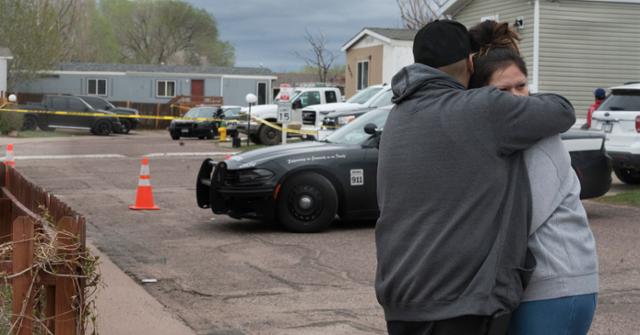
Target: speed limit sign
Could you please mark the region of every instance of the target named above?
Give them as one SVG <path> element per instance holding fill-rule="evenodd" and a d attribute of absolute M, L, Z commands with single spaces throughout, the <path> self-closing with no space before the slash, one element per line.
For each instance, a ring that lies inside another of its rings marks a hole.
<path fill-rule="evenodd" d="M 283 123 L 285 124 L 290 122 L 291 120 L 291 103 L 287 101 L 279 101 L 278 103 L 278 107 L 277 122 L 279 123 Z"/>

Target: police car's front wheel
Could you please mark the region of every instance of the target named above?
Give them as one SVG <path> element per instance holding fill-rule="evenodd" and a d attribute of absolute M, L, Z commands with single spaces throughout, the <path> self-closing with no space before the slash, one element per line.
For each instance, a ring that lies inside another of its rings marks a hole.
<path fill-rule="evenodd" d="M 301 233 L 311 233 L 323 231 L 329 226 L 334 219 L 338 208 L 338 200 L 336 191 L 331 182 L 321 175 L 316 173 L 309 172 L 294 176 L 285 183 L 280 194 L 277 207 L 278 211 L 278 219 L 288 230 Z"/>

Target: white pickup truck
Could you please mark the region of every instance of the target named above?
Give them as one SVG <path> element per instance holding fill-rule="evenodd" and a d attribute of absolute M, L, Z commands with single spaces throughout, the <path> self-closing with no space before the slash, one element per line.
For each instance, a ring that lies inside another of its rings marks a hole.
<path fill-rule="evenodd" d="M 302 130 L 319 132 L 322 126 L 324 117 L 332 113 L 353 111 L 358 110 L 369 110 L 391 104 L 390 85 L 383 84 L 381 85 L 372 85 L 360 91 L 345 102 L 341 102 L 324 104 L 308 106 L 302 110 Z M 380 103 L 380 95 L 384 95 L 388 101 Z"/>
<path fill-rule="evenodd" d="M 592 117 L 591 130 L 600 131 L 606 134 L 605 144 L 607 152 L 611 156 L 614 172 L 620 180 L 628 184 L 640 184 L 640 83 L 611 87 L 611 93 L 594 113 Z"/>
<path fill-rule="evenodd" d="M 302 109 L 308 106 L 321 104 L 334 103 L 342 100 L 342 95 L 340 89 L 333 87 L 300 87 L 295 88 L 289 99 L 292 103 L 292 122 L 288 124 L 290 128 L 299 129 L 302 125 L 302 120 L 301 113 Z M 281 139 L 281 135 L 280 131 L 262 124 L 252 122 L 248 134 L 251 140 L 255 143 L 259 144 L 274 145 L 280 143 Z M 275 99 L 275 104 L 253 106 L 251 109 L 251 116 L 275 123 L 277 119 L 278 102 L 280 98 L 280 93 Z M 238 129 L 246 132 L 246 125 L 242 123 L 238 125 Z M 249 109 L 245 107 L 241 112 L 248 113 Z"/>

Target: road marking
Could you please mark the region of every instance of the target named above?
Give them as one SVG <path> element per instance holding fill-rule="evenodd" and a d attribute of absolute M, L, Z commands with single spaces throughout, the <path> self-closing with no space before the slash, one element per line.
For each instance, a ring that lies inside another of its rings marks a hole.
<path fill-rule="evenodd" d="M 232 155 L 238 153 L 236 152 L 174 152 L 170 153 L 151 153 L 146 155 L 146 157 L 152 158 L 153 157 L 173 157 L 196 156 L 213 156 Z"/>
<path fill-rule="evenodd" d="M 42 155 L 20 156 L 16 156 L 14 160 L 60 160 L 83 159 L 101 159 L 124 158 L 129 157 L 121 154 L 120 154 L 79 154 L 75 155 Z M 174 152 L 170 153 L 153 153 L 146 155 L 146 157 L 153 158 L 173 157 L 206 156 L 223 156 L 236 154 L 238 152 Z M 6 157 L 0 157 L 0 161 L 4 161 Z"/>
<path fill-rule="evenodd" d="M 83 155 L 45 155 L 23 156 L 16 156 L 15 159 L 18 160 L 51 160 L 72 159 L 95 159 L 118 158 L 125 158 L 126 156 L 119 154 L 85 154 Z"/>

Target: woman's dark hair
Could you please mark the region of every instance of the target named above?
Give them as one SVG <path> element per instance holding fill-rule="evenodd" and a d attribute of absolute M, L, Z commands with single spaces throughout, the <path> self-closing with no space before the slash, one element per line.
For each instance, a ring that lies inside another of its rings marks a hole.
<path fill-rule="evenodd" d="M 519 52 L 518 43 L 520 39 L 517 33 L 511 29 L 507 23 L 499 23 L 495 21 L 487 20 L 471 28 L 469 31 L 474 41 L 478 46 L 479 50 L 473 57 L 475 71 L 471 78 L 469 88 L 476 88 L 488 85 L 491 78 L 494 73 L 511 65 L 516 65 L 522 73 L 526 76 L 528 75 L 526 65 Z"/>

